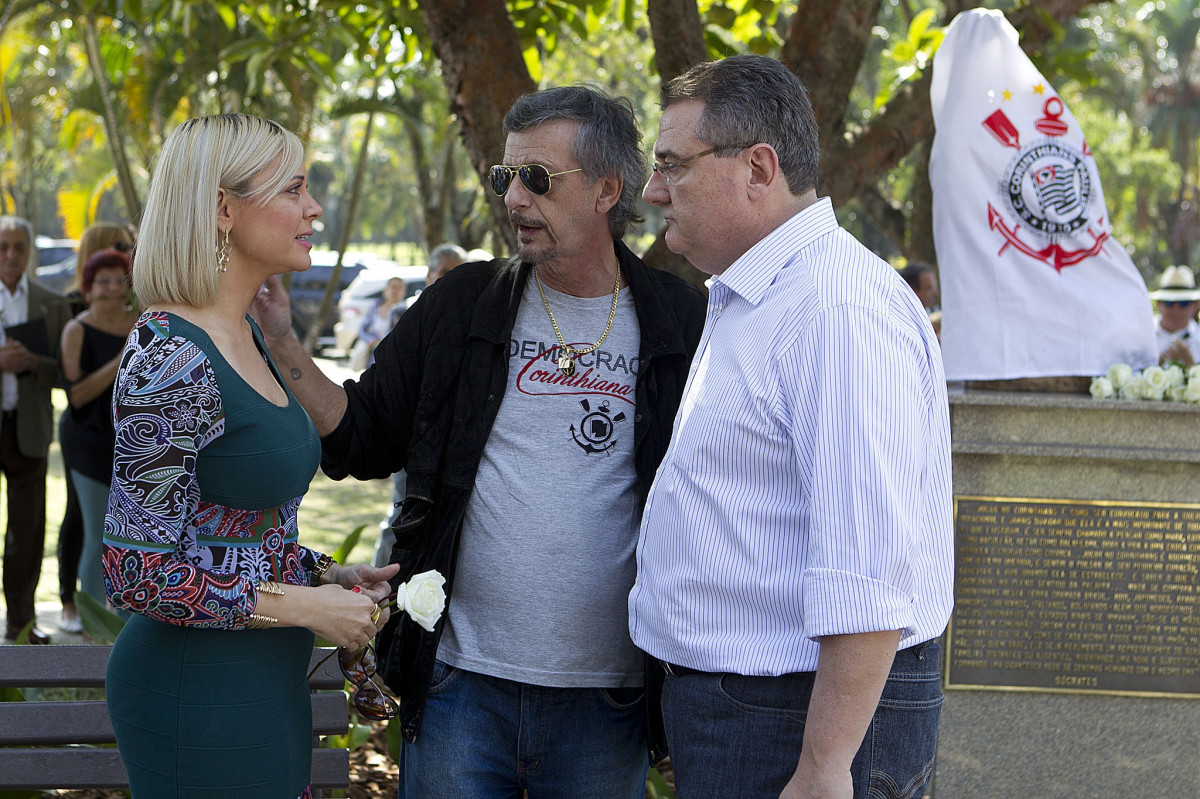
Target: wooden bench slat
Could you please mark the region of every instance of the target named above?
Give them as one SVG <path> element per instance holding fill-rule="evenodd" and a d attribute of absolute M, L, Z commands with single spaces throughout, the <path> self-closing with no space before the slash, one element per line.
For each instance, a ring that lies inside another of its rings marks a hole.
<path fill-rule="evenodd" d="M 101 700 L 64 702 L 16 702 L 0 703 L 0 746 L 91 744 L 113 743 L 115 739 L 105 703 Z M 348 730 L 347 698 L 343 691 L 312 694 L 311 701 L 314 733 L 320 735 L 342 735 Z"/>
<path fill-rule="evenodd" d="M 15 746 L 113 743 L 114 735 L 105 702 L 100 700 L 69 702 L 18 702 L 0 703 L 0 745 Z"/>
<path fill-rule="evenodd" d="M 46 646 L 9 646 L 4 648 L 4 669 L 0 671 L 0 688 L 85 687 L 103 687 L 107 662 L 112 647 L 91 645 L 50 645 Z M 335 656 L 328 658 L 310 679 L 310 685 L 317 689 L 341 689 L 345 682 Z M 330 648 L 315 648 L 310 659 L 309 671 L 334 650 Z"/>
<path fill-rule="evenodd" d="M 4 787 L 19 790 L 104 788 L 128 788 L 128 779 L 116 749 L 74 747 L 62 748 L 10 750 L 0 749 L 0 773 Z M 324 789 L 345 788 L 349 783 L 349 753 L 343 749 L 319 749 L 313 751 L 312 784 L 314 788 Z"/>
<path fill-rule="evenodd" d="M 3 648 L 4 667 L 0 672 L 0 688 L 53 687 L 103 687 L 106 667 L 111 647 L 104 646 L 50 645 L 46 646 L 7 646 Z"/>
<path fill-rule="evenodd" d="M 116 747 L 98 748 L 89 744 L 113 743 L 114 737 L 104 700 L 79 700 L 67 701 L 0 702 L 0 746 L 25 748 L 0 748 L 0 789 L 36 789 L 127 788 L 127 778 Z M 0 647 L 0 688 L 102 688 L 111 646 L 50 645 Z M 344 678 L 331 648 L 313 649 L 309 669 L 324 661 L 310 678 L 310 688 L 324 690 L 311 696 L 314 735 L 344 734 L 349 728 Z M 344 749 L 313 749 L 313 787 L 320 789 L 345 788 L 349 782 L 349 752 Z"/>

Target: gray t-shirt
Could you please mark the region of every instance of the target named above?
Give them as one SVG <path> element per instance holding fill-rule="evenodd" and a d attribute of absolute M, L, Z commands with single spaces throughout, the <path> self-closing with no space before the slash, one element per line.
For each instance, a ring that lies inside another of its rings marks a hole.
<path fill-rule="evenodd" d="M 639 365 L 639 328 L 629 289 L 621 289 L 612 328 L 598 351 L 576 358 L 576 373 L 568 379 L 557 370 L 558 342 L 532 277 L 526 286 L 509 346 L 508 386 L 485 450 L 465 517 L 447 623 L 437 657 L 453 666 L 510 680 L 552 687 L 618 687 L 642 685 L 644 660 L 628 634 L 627 598 L 635 577 L 636 513 L 634 451 L 634 391 Z M 566 342 L 581 349 L 590 346 L 603 331 L 611 309 L 612 297 L 579 298 L 544 288 Z"/>

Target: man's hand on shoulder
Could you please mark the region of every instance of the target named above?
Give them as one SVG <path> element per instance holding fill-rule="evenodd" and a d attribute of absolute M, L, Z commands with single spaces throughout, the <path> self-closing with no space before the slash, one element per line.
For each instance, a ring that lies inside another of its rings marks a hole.
<path fill-rule="evenodd" d="M 277 344 L 293 336 L 291 317 L 290 300 L 278 275 L 272 275 L 262 285 L 252 300 L 249 310 L 261 329 L 269 347 L 274 349 Z"/>

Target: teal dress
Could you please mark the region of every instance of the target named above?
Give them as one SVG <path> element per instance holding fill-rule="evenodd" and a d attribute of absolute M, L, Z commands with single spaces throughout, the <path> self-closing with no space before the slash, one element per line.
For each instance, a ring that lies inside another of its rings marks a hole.
<path fill-rule="evenodd" d="M 107 704 L 134 798 L 290 799 L 309 796 L 312 732 L 307 670 L 313 643 L 313 634 L 304 628 L 246 629 L 257 602 L 256 584 L 262 580 L 306 586 L 319 555 L 297 543 L 297 507 L 319 465 L 320 443 L 310 419 L 289 391 L 287 406 L 275 406 L 247 384 L 225 360 L 204 331 L 174 314 L 146 313 L 130 333 L 116 379 L 113 405 L 116 436 L 113 482 L 105 523 L 103 560 L 106 590 L 114 606 L 133 613 L 112 649 L 106 680 Z M 280 384 L 286 389 L 255 326 L 255 340 Z"/>

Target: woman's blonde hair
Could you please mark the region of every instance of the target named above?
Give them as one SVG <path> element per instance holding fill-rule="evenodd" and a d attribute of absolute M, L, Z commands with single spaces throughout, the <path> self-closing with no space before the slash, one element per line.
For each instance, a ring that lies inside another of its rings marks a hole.
<path fill-rule="evenodd" d="M 274 122 L 245 114 L 225 114 L 187 120 L 168 136 L 158 157 L 133 258 L 133 286 L 142 307 L 160 303 L 176 303 L 205 308 L 216 300 L 218 279 L 216 249 L 219 243 L 217 216 L 218 189 L 224 189 L 230 195 L 264 204 L 277 194 L 303 165 L 303 147 L 297 136 Z M 263 174 L 266 178 L 254 189 L 251 184 Z"/>
<path fill-rule="evenodd" d="M 133 248 L 134 240 L 132 232 L 128 226 L 109 222 L 97 222 L 87 227 L 80 238 L 76 254 L 76 267 L 74 276 L 67 290 L 80 290 L 83 271 L 88 259 L 97 252 L 107 249 L 116 249 L 127 253 Z"/>

